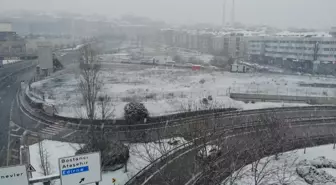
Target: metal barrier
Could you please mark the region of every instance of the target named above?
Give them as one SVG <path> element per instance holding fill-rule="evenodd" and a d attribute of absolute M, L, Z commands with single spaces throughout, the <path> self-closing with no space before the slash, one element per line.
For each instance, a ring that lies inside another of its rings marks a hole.
<path fill-rule="evenodd" d="M 170 152 L 166 154 L 168 155 L 164 155 L 159 158 L 155 160 L 137 173 L 131 179 L 124 184 L 127 185 L 135 185 L 139 184 L 139 181 L 136 180 L 140 179 L 143 174 L 150 170 L 153 166 L 158 164 L 159 162 L 164 160 L 169 156 Z M 179 154 L 182 153 L 195 146 L 192 146 L 192 142 L 189 142 L 174 149 L 174 153 L 181 149 L 183 149 L 177 153 Z M 318 137 L 311 137 L 310 140 L 313 141 L 320 141 L 320 140 L 325 138 L 329 138 L 329 136 L 320 136 Z M 297 139 L 290 141 L 293 142 L 297 142 L 308 139 L 306 138 L 297 138 Z M 304 142 L 303 146 L 301 145 L 300 145 L 296 148 L 294 146 L 293 150 L 295 149 L 301 148 L 306 146 Z M 147 179 L 147 177 L 142 177 L 143 180 Z M 189 144 L 191 147 L 184 147 Z M 308 146 L 311 146 L 311 143 L 308 143 Z M 167 162 L 163 163 L 166 164 L 167 164 Z M 149 173 L 150 175 L 153 173 Z M 332 141 L 334 141 L 333 138 Z M 195 181 L 197 179 L 196 177 Z M 249 163 L 245 164 L 246 165 Z M 286 144 L 288 144 L 287 142 Z M 175 154 L 174 156 L 176 156 Z M 174 160 L 174 157 L 173 158 Z"/>

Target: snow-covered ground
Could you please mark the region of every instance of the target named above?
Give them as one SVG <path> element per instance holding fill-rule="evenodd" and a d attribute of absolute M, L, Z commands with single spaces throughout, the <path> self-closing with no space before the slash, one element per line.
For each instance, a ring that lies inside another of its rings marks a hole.
<path fill-rule="evenodd" d="M 336 151 L 333 147 L 333 145 L 323 145 L 306 149 L 306 153 L 304 153 L 304 149 L 301 149 L 284 153 L 280 155 L 278 160 L 275 160 L 275 156 L 272 156 L 264 158 L 258 162 L 253 162 L 254 165 L 258 164 L 258 171 L 254 176 L 251 169 L 252 164 L 247 166 L 242 170 L 238 176 L 241 179 L 236 181 L 237 185 L 254 185 L 255 179 L 254 177 L 259 176 L 259 185 L 276 185 L 280 184 L 293 185 L 311 185 L 305 181 L 314 181 L 314 185 L 336 185 Z M 327 183 L 328 179 L 335 181 Z M 302 175 L 298 175 L 299 172 Z"/>
<path fill-rule="evenodd" d="M 235 92 L 248 93 L 280 94 L 285 95 L 318 96 L 334 96 L 336 89 L 326 88 L 300 87 L 298 83 L 331 83 L 335 81 L 335 78 L 273 74 L 249 73 L 244 74 L 238 73 L 207 71 L 193 71 L 190 69 L 179 69 L 168 67 L 154 67 L 141 65 L 123 64 L 105 64 L 106 68 L 102 71 L 101 76 L 103 83 L 102 93 L 112 97 L 115 108 L 115 117 L 122 117 L 123 113 L 123 108 L 128 101 L 135 100 L 143 102 L 149 111 L 151 116 L 162 115 L 184 111 L 191 107 L 192 110 L 203 109 L 210 107 L 222 108 L 223 107 L 233 107 L 241 109 L 250 109 L 274 107 L 288 106 L 307 105 L 305 104 L 275 103 L 263 102 L 252 104 L 246 104 L 240 101 L 236 101 L 229 98 L 229 93 Z M 80 94 L 77 87 L 78 79 L 78 71 L 71 69 L 67 69 L 59 72 L 44 80 L 32 84 L 33 89 L 37 89 L 45 93 L 45 101 L 54 105 L 60 115 L 71 117 L 82 117 L 84 108 L 80 106 Z M 213 99 L 208 105 L 202 104 L 200 100 L 211 95 Z"/>
<path fill-rule="evenodd" d="M 126 182 L 133 176 L 150 163 L 150 162 L 176 147 L 186 142 L 183 138 L 176 138 L 174 139 L 168 139 L 162 140 L 159 144 L 158 142 L 152 143 L 144 143 L 130 144 L 130 156 L 127 164 L 128 172 L 126 172 L 124 167 L 118 170 L 111 172 L 106 172 L 102 174 L 102 181 L 99 185 L 111 185 L 112 177 L 117 179 L 116 185 L 122 185 Z M 51 172 L 51 174 L 59 174 L 58 159 L 62 157 L 71 156 L 75 155 L 76 150 L 78 150 L 81 145 L 74 143 L 61 142 L 49 140 L 42 141 L 44 150 L 46 151 L 49 157 Z M 38 177 L 42 177 L 42 169 L 40 165 L 41 163 L 39 153 L 39 143 L 29 146 L 30 154 L 30 158 L 32 166 L 37 170 L 32 174 L 34 178 Z M 55 180 L 55 185 L 60 185 L 59 180 Z M 176 145 L 169 145 L 173 141 L 177 141 Z"/>
<path fill-rule="evenodd" d="M 14 63 L 21 61 L 22 60 L 2 60 L 2 61 L 4 65 Z"/>

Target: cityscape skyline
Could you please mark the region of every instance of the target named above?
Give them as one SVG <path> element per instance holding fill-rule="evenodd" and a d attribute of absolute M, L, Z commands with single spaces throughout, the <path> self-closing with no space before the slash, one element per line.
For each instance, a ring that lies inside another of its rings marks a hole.
<path fill-rule="evenodd" d="M 57 1 L 53 0 L 48 1 L 38 0 L 25 1 L 21 0 L 3 0 L 0 10 L 7 11 L 18 10 L 17 4 L 23 4 L 19 7 L 25 7 L 24 10 L 41 11 L 51 11 L 49 12 L 62 11 L 84 14 L 102 14 L 111 17 L 116 17 L 127 14 L 147 17 L 156 20 L 160 20 L 172 24 L 185 24 L 208 23 L 218 25 L 222 25 L 224 16 L 227 22 L 231 21 L 232 17 L 232 0 L 227 0 L 225 16 L 223 13 L 223 0 L 212 0 L 211 2 L 204 0 L 186 0 L 182 1 L 172 0 L 168 1 L 164 0 L 154 1 L 156 0 L 145 0 L 141 1 L 129 0 L 99 0 L 94 2 L 87 0 L 78 1 L 78 0 L 69 1 L 61 0 Z M 280 1 L 276 0 L 254 0 L 253 2 L 246 0 L 235 0 L 235 9 L 234 20 L 248 25 L 267 25 L 282 28 L 294 27 L 301 28 L 327 29 L 336 25 L 334 18 L 336 15 L 332 7 L 336 7 L 336 1 L 328 0 L 317 1 L 311 0 L 284 0 Z"/>

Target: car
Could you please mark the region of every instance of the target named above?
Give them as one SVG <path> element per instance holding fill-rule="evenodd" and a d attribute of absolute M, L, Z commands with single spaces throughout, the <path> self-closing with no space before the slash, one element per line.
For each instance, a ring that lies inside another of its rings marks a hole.
<path fill-rule="evenodd" d="M 197 158 L 203 160 L 209 160 L 214 159 L 220 156 L 221 154 L 221 148 L 219 146 L 215 145 L 208 145 L 201 147 L 202 148 L 198 151 L 197 155 Z"/>

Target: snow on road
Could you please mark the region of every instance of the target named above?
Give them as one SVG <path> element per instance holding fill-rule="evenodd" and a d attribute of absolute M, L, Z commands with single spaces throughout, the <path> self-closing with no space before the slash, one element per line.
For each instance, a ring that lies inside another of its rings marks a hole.
<path fill-rule="evenodd" d="M 301 82 L 312 83 L 331 83 L 336 79 L 324 77 L 301 76 L 274 74 L 266 74 L 254 73 L 240 74 L 227 72 L 205 71 L 193 71 L 190 69 L 177 69 L 169 67 L 156 67 L 140 65 L 118 64 L 105 64 L 104 69 L 101 74 L 104 84 L 102 89 L 103 93 L 112 97 L 115 108 L 115 117 L 122 117 L 124 105 L 128 102 L 134 100 L 143 102 L 150 112 L 151 116 L 161 115 L 184 111 L 189 107 L 195 109 L 204 109 L 210 106 L 215 108 L 232 107 L 243 109 L 304 105 L 307 104 L 269 103 L 264 103 L 246 104 L 240 101 L 236 101 L 229 98 L 229 94 L 233 92 L 248 93 L 280 94 L 287 95 L 316 96 L 334 96 L 334 89 L 328 88 L 315 88 L 298 86 Z M 77 89 L 78 77 L 78 70 L 72 69 L 68 69 L 60 73 L 43 80 L 32 84 L 33 89 L 37 89 L 45 93 L 46 101 L 55 105 L 60 115 L 71 117 L 80 117 L 84 110 L 80 105 L 80 95 Z M 201 102 L 202 98 L 212 96 L 213 99 L 208 106 L 204 106 Z"/>

